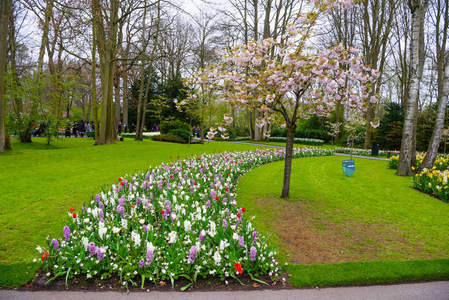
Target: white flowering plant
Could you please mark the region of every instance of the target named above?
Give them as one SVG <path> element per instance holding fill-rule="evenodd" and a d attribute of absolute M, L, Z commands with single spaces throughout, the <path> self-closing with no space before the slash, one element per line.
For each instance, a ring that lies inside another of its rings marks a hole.
<path fill-rule="evenodd" d="M 258 275 L 268 275 L 275 279 L 279 270 L 274 256 L 276 251 L 268 246 L 265 238 L 257 233 L 246 216 L 246 209 L 237 204 L 234 189 L 239 177 L 254 167 L 273 161 L 284 160 L 285 149 L 261 149 L 247 152 L 225 152 L 189 158 L 150 168 L 146 171 L 119 178 L 118 183 L 96 195 L 95 199 L 85 204 L 77 213 L 72 206 L 68 215 L 69 222 L 63 229 L 63 237 L 58 239 L 47 239 L 48 250 L 40 248 L 44 269 L 54 279 L 64 275 L 66 279 L 82 274 L 89 278 L 97 276 L 103 279 L 118 275 L 124 285 L 137 285 L 136 278 L 141 280 L 142 288 L 146 280 L 157 282 L 170 279 L 172 283 L 181 276 L 191 281 L 184 289 L 196 281 L 197 277 L 218 276 L 222 281 L 230 276 L 236 279 L 244 273 L 257 281 Z M 293 157 L 302 157 L 332 155 L 333 151 L 316 148 L 294 149 Z"/>

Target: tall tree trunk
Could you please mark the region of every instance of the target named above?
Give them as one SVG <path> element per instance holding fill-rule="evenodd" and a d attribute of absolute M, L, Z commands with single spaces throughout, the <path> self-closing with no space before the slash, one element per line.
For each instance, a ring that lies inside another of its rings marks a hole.
<path fill-rule="evenodd" d="M 123 125 L 129 125 L 128 122 L 128 76 L 126 71 L 123 75 L 123 115 L 122 113 L 123 119 Z"/>
<path fill-rule="evenodd" d="M 287 131 L 286 150 L 283 185 L 281 197 L 283 199 L 288 199 L 290 198 L 289 193 L 290 187 L 291 171 L 293 154 L 293 150 L 294 140 L 296 128 L 296 124 L 294 121 L 289 124 L 287 124 Z"/>
<path fill-rule="evenodd" d="M 93 34 L 92 57 L 92 108 L 94 127 L 94 133 L 95 143 L 96 145 L 99 138 L 99 131 L 100 125 L 98 121 L 97 95 L 96 82 L 96 69 L 97 65 L 96 54 L 96 46 L 97 48 L 96 41 L 97 39 L 96 30 L 98 19 L 95 17 L 94 12 L 95 14 L 95 9 L 93 9 L 93 16 L 94 14 L 93 20 L 93 24 L 92 28 Z"/>
<path fill-rule="evenodd" d="M 444 8 L 441 7 L 441 0 L 438 0 L 436 10 L 436 38 L 437 76 L 438 103 L 436 120 L 435 125 L 425 158 L 420 166 L 419 172 L 426 168 L 432 168 L 436 159 L 443 132 L 444 126 L 445 115 L 447 108 L 449 93 L 449 58 L 445 57 L 447 56 L 446 48 L 448 40 L 449 14 L 449 1 L 443 1 L 444 5 Z M 438 30 L 442 21 L 443 23 L 443 30 L 442 32 Z"/>
<path fill-rule="evenodd" d="M 441 95 L 438 103 L 437 116 L 435 125 L 433 133 L 427 151 L 426 155 L 420 167 L 420 172 L 424 168 L 432 168 L 438 153 L 439 146 L 441 142 L 442 135 L 444 126 L 445 115 L 448 101 L 449 93 L 449 64 L 446 64 L 444 73 L 443 87 L 441 91 Z"/>
<path fill-rule="evenodd" d="M 7 44 L 8 30 L 8 25 L 11 17 L 12 1 L 10 0 L 4 0 L 0 2 L 0 12 L 1 16 L 0 25 L 0 66 L 0 153 L 11 149 L 9 138 L 6 129 L 5 101 L 4 100 L 4 77 L 6 65 Z"/>
<path fill-rule="evenodd" d="M 420 66 L 419 65 L 421 60 L 420 57 L 420 39 L 421 23 L 424 22 L 425 11 L 427 7 L 428 0 L 421 2 L 421 0 L 414 0 L 409 3 L 411 9 L 412 17 L 411 47 L 411 81 L 408 100 L 405 113 L 404 124 L 399 161 L 398 167 L 396 175 L 401 176 L 412 176 L 413 174 L 411 168 L 411 155 L 413 152 L 413 139 L 414 121 L 417 116 L 417 105 L 419 94 L 419 90 L 421 78 Z"/>
<path fill-rule="evenodd" d="M 114 82 L 115 100 L 114 105 L 115 105 L 114 109 L 115 113 L 114 119 L 115 119 L 115 127 L 116 129 L 121 121 L 120 115 L 120 107 L 121 109 L 120 103 L 121 99 L 120 90 L 120 76 L 118 73 L 117 67 L 116 69 L 115 67 Z M 124 125 L 123 123 L 122 127 Z"/>
<path fill-rule="evenodd" d="M 113 88 L 114 84 L 114 73 L 117 43 L 117 27 L 119 4 L 117 0 L 111 0 L 111 8 L 108 23 L 111 24 L 107 30 L 107 34 L 101 26 L 97 26 L 96 31 L 97 40 L 99 53 L 100 53 L 100 68 L 102 92 L 102 106 L 101 123 L 99 127 L 100 134 L 96 144 L 106 144 L 115 143 L 116 134 L 116 130 L 114 122 Z M 96 9 L 100 7 L 99 0 L 93 0 L 93 6 L 97 11 L 94 16 L 101 13 Z M 96 123 L 96 128 L 98 127 Z"/>

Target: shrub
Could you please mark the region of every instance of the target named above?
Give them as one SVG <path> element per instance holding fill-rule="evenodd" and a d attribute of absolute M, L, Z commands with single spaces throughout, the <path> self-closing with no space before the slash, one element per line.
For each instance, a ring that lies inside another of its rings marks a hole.
<path fill-rule="evenodd" d="M 169 134 L 171 130 L 179 129 L 186 130 L 184 131 L 190 132 L 190 128 L 191 129 L 189 124 L 181 121 L 177 119 L 169 121 L 165 121 L 160 124 L 160 128 L 161 134 Z"/>
<path fill-rule="evenodd" d="M 326 130 L 320 129 L 298 128 L 300 129 L 296 129 L 295 136 L 296 138 L 311 139 L 317 139 L 322 140 L 326 143 L 328 143 L 331 141 L 331 137 Z"/>
<path fill-rule="evenodd" d="M 185 140 L 188 141 L 190 134 L 190 132 L 186 130 L 182 129 L 171 129 L 168 134 L 170 135 L 174 135 L 180 137 Z"/>
<path fill-rule="evenodd" d="M 176 135 L 168 134 L 163 134 L 156 136 L 152 137 L 153 140 L 156 141 L 172 142 L 177 143 L 187 143 L 188 141 Z"/>

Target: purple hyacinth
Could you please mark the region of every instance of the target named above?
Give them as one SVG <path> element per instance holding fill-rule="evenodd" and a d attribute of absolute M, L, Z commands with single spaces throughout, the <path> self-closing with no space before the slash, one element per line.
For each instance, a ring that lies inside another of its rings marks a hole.
<path fill-rule="evenodd" d="M 100 222 L 104 222 L 104 214 L 103 210 L 100 210 L 99 212 L 99 216 Z"/>
<path fill-rule="evenodd" d="M 190 191 L 193 195 L 194 189 L 194 187 L 192 186 L 190 186 Z"/>
<path fill-rule="evenodd" d="M 226 205 L 227 201 L 227 198 L 223 198 L 223 205 Z"/>
<path fill-rule="evenodd" d="M 140 197 L 136 197 L 136 206 L 139 206 L 141 203 L 141 198 Z"/>
<path fill-rule="evenodd" d="M 146 261 L 146 265 L 150 265 L 153 259 L 153 252 L 152 250 L 148 250 L 147 252 Z"/>
<path fill-rule="evenodd" d="M 215 191 L 211 191 L 210 196 L 212 199 L 215 199 L 216 194 Z"/>
<path fill-rule="evenodd" d="M 208 208 L 212 207 L 211 206 L 210 200 L 207 200 L 206 204 L 204 205 Z"/>
<path fill-rule="evenodd" d="M 125 196 L 123 195 L 118 201 L 119 205 L 123 207 L 125 204 Z"/>
<path fill-rule="evenodd" d="M 143 225 L 143 227 L 146 232 L 147 235 L 148 233 L 148 227 L 145 225 Z"/>
<path fill-rule="evenodd" d="M 245 246 L 244 242 L 244 238 L 243 236 L 239 236 L 238 240 L 238 244 L 240 248 L 246 247 Z"/>
<path fill-rule="evenodd" d="M 225 231 L 227 228 L 227 220 L 225 219 L 223 219 L 223 227 Z"/>
<path fill-rule="evenodd" d="M 252 240 L 254 245 L 256 243 L 256 239 L 258 236 L 258 232 L 256 231 L 254 231 L 252 235 Z"/>
<path fill-rule="evenodd" d="M 204 236 L 201 232 L 199 238 L 201 243 L 204 243 L 205 235 Z"/>
<path fill-rule="evenodd" d="M 117 213 L 120 213 L 123 218 L 124 216 L 124 210 L 123 206 L 119 205 L 118 205 L 116 209 Z"/>
<path fill-rule="evenodd" d="M 140 260 L 139 263 L 139 267 L 142 268 L 143 268 L 145 264 L 143 260 Z"/>
<path fill-rule="evenodd" d="M 57 239 L 52 239 L 51 244 L 53 245 L 53 249 L 56 249 L 59 254 L 59 249 L 60 247 Z"/>
<path fill-rule="evenodd" d="M 257 250 L 253 245 L 250 249 L 250 260 L 252 261 L 256 261 L 257 257 Z"/>
<path fill-rule="evenodd" d="M 104 259 L 105 255 L 102 251 L 103 248 L 104 250 L 104 247 L 99 247 L 101 248 L 97 248 L 96 253 L 97 257 L 99 260 L 100 261 Z"/>
<path fill-rule="evenodd" d="M 70 236 L 71 232 L 69 227 L 67 226 L 66 225 L 63 229 L 64 233 L 65 241 L 69 241 L 70 240 Z"/>
<path fill-rule="evenodd" d="M 96 202 L 99 203 L 100 201 L 100 195 L 98 194 L 96 194 Z"/>
<path fill-rule="evenodd" d="M 95 255 L 97 251 L 97 247 L 94 242 L 90 242 L 88 245 L 88 248 L 90 252 L 90 255 Z"/>
<path fill-rule="evenodd" d="M 189 255 L 188 262 L 192 264 L 194 262 L 197 251 L 197 247 L 196 246 L 192 246 L 190 249 L 190 253 Z"/>
<path fill-rule="evenodd" d="M 104 209 L 104 205 L 103 202 L 100 201 L 99 203 L 99 207 L 100 209 Z"/>
<path fill-rule="evenodd" d="M 147 185 L 148 184 L 144 181 L 142 184 L 142 188 L 141 186 L 142 190 L 145 190 Z"/>
<path fill-rule="evenodd" d="M 129 186 L 129 192 L 132 192 L 133 188 L 133 186 L 131 183 Z"/>
<path fill-rule="evenodd" d="M 153 194 L 154 193 L 150 192 L 150 199 L 152 202 L 153 198 Z"/>

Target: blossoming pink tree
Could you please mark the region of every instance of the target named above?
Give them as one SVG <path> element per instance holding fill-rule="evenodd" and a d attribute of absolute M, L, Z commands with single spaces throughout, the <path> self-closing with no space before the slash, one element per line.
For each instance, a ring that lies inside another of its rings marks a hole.
<path fill-rule="evenodd" d="M 298 120 L 314 114 L 329 117 L 337 101 L 351 109 L 365 110 L 368 104 L 377 102 L 378 95 L 369 97 L 368 92 L 371 85 L 379 75 L 378 71 L 362 65 L 356 48 L 344 49 L 340 43 L 329 49 L 314 49 L 308 46 L 314 34 L 313 28 L 316 26 L 319 16 L 339 5 L 349 8 L 351 1 L 311 1 L 313 8 L 308 14 L 298 14 L 297 22 L 287 27 L 287 32 L 280 41 L 269 38 L 259 42 L 252 41 L 247 44 L 238 46 L 221 53 L 222 63 L 210 69 L 208 76 L 197 76 L 202 82 L 191 80 L 191 86 L 201 83 L 202 88 L 207 83 L 210 89 L 214 89 L 220 98 L 237 109 L 259 109 L 263 114 L 255 123 L 260 127 L 271 122 L 275 113 L 281 114 L 287 130 L 286 154 L 283 186 L 281 198 L 289 198 L 289 192 L 294 136 Z M 224 119 L 228 125 L 233 120 L 227 114 Z"/>

